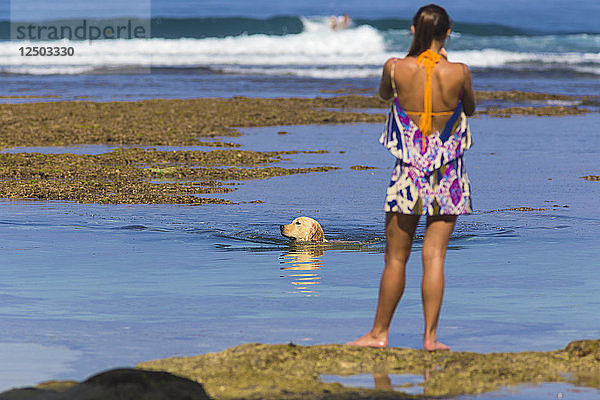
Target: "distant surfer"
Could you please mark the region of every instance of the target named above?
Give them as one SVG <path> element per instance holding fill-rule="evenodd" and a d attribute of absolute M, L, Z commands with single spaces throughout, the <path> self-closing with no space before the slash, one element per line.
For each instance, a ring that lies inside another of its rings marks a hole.
<path fill-rule="evenodd" d="M 332 15 L 329 20 L 330 22 L 330 28 L 335 31 L 340 30 L 346 29 L 350 27 L 352 23 L 352 21 L 349 16 L 346 14 L 342 16 L 334 16 Z"/>

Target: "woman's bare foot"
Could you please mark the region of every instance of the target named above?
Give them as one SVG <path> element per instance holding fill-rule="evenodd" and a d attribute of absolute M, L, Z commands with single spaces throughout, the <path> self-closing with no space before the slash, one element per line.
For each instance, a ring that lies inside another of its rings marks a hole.
<path fill-rule="evenodd" d="M 370 332 L 367 334 L 352 342 L 347 342 L 346 345 L 355 346 L 369 347 L 380 348 L 384 348 L 388 346 L 388 339 L 387 334 L 375 335 Z"/>
<path fill-rule="evenodd" d="M 429 340 L 424 340 L 424 349 L 428 351 L 449 351 L 450 347 L 436 340 L 433 341 Z"/>

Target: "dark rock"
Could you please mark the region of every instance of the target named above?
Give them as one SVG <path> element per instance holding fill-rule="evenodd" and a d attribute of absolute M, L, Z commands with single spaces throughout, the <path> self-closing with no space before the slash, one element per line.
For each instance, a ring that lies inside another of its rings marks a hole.
<path fill-rule="evenodd" d="M 204 390 L 201 384 L 166 372 L 156 371 L 148 371 L 136 369 L 114 369 L 96 375 L 63 391 L 58 391 L 35 388 L 16 389 L 0 394 L 0 400 L 141 400 L 197 400 L 210 399 Z"/>

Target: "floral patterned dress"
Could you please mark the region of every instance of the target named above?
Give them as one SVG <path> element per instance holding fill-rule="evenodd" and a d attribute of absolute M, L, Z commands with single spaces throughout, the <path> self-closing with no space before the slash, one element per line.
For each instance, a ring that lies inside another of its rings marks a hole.
<path fill-rule="evenodd" d="M 471 147 L 472 140 L 466 116 L 462 110 L 462 99 L 458 104 L 442 131 L 436 131 L 424 136 L 419 128 L 410 118 L 400 104 L 394 86 L 394 100 L 380 141 L 397 159 L 387 191 L 384 211 L 418 215 L 457 215 L 471 213 L 471 190 L 463 159 L 463 152 Z"/>

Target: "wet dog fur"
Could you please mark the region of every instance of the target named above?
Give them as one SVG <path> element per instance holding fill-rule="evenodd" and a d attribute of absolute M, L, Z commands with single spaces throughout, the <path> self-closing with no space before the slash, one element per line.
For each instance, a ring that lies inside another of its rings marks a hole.
<path fill-rule="evenodd" d="M 290 224 L 284 225 L 280 225 L 281 234 L 286 237 L 300 241 L 313 242 L 324 242 L 328 241 L 324 237 L 324 233 L 320 224 L 315 220 L 311 218 L 302 216 L 295 219 Z"/>

